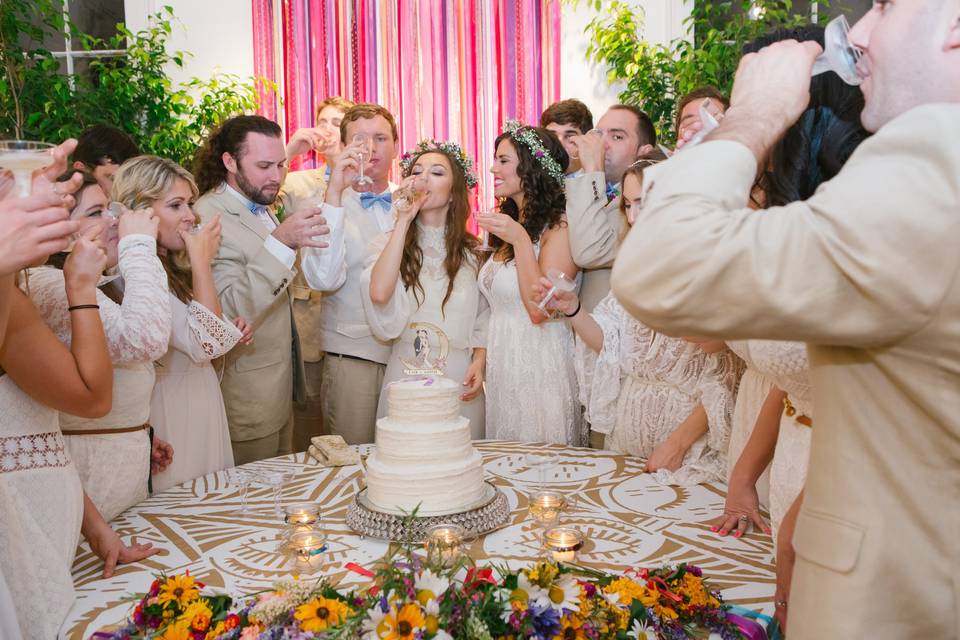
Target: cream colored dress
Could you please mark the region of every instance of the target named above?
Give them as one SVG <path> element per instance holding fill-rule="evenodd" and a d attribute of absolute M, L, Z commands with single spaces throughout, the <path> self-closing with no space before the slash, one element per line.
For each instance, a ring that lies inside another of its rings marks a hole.
<path fill-rule="evenodd" d="M 441 307 L 448 285 L 448 278 L 443 264 L 446 256 L 443 227 L 427 227 L 416 221 L 418 242 L 423 253 L 423 263 L 419 278 L 424 293 L 405 289 L 399 276 L 391 300 L 385 305 L 374 304 L 369 295 L 372 270 L 392 232 L 385 233 L 371 243 L 368 261 L 362 275 L 361 289 L 365 315 L 374 336 L 381 340 L 392 340 L 392 348 L 384 378 L 384 390 L 391 383 L 408 375 L 405 371 L 436 366 L 457 383 L 462 383 L 472 359 L 473 349 L 485 347 L 489 310 L 486 300 L 480 293 L 477 281 L 477 260 L 472 256 L 463 263 L 455 279 L 453 289 L 445 306 Z M 461 414 L 470 420 L 472 439 L 483 439 L 486 433 L 484 398 L 482 393 L 469 402 L 461 402 Z M 386 416 L 386 393 L 381 393 L 377 417 Z M 446 354 L 442 339 L 446 338 Z"/>
<path fill-rule="evenodd" d="M 169 350 L 156 364 L 156 380 L 151 401 L 150 422 L 157 436 L 170 443 L 174 451 L 173 461 L 166 469 L 153 477 L 153 490 L 158 492 L 209 473 L 234 466 L 229 429 L 218 376 L 210 361 L 225 354 L 240 340 L 241 332 L 232 323 L 222 320 L 200 303 L 192 300 L 188 306 L 170 293 L 170 303 L 173 319 Z"/>
<path fill-rule="evenodd" d="M 801 415 L 813 418 L 812 391 L 809 376 L 809 366 L 806 344 L 795 342 L 751 340 L 731 342 L 727 344 L 755 369 L 762 378 L 786 392 L 797 414 L 792 417 L 784 412 L 781 417 L 779 433 L 773 459 L 769 467 L 769 508 L 774 537 L 786 512 L 804 486 L 810 454 L 811 428 L 798 422 L 795 418 Z"/>
<path fill-rule="evenodd" d="M 486 404 L 487 436 L 491 439 L 554 443 L 583 447 L 588 444 L 586 426 L 583 421 L 573 360 L 574 350 L 573 331 L 563 319 L 550 320 L 537 325 L 532 323 L 522 300 L 515 261 L 501 262 L 490 259 L 482 267 L 479 278 L 481 292 L 488 300 L 491 311 L 488 329 L 486 377 Z M 535 253 L 539 256 L 539 244 L 534 244 Z"/>
<path fill-rule="evenodd" d="M 728 465 L 727 474 L 728 483 L 733 470 L 752 434 L 760 410 L 773 385 L 771 381 L 758 372 L 744 356 L 749 353 L 746 348 L 746 341 L 730 341 L 727 346 L 746 362 L 746 368 L 741 378 L 735 402 L 727 461 Z M 769 479 L 770 468 L 769 464 L 756 483 L 756 488 L 760 505 L 765 508 L 769 507 L 770 484 Z"/>
<path fill-rule="evenodd" d="M 57 412 L 37 403 L 18 388 L 7 373 L 0 376 L 0 519 L 0 570 L 8 588 L 23 638 L 53 639 L 73 604 L 74 594 L 71 568 L 79 539 L 83 512 L 83 493 L 77 471 L 72 463 L 59 430 Z M 0 631 L 11 621 L 4 620 L 0 625 Z"/>
<path fill-rule="evenodd" d="M 613 294 L 608 294 L 595 308 L 591 315 L 603 331 L 603 346 L 598 354 L 578 339 L 575 360 L 581 383 L 580 396 L 592 429 L 607 434 L 607 446 L 612 450 L 646 458 L 702 403 L 708 419 L 708 430 L 687 451 L 681 467 L 677 471 L 661 470 L 654 474 L 657 481 L 664 484 L 687 485 L 723 480 L 726 475 L 726 457 L 737 387 L 743 367 L 742 363 L 729 349 L 709 355 L 695 344 L 656 332 L 629 315 Z"/>
<path fill-rule="evenodd" d="M 171 314 L 166 273 L 156 255 L 156 241 L 151 236 L 136 234 L 121 238 L 119 245 L 119 270 L 124 282 L 124 300 L 119 306 L 98 289 L 97 297 L 109 351 L 114 365 L 113 380 L 113 404 L 110 412 L 99 420 L 60 414 L 60 429 L 82 431 L 127 428 L 147 424 L 150 413 L 150 401 L 155 379 L 153 361 L 166 354 L 171 328 Z M 86 492 L 106 520 L 111 520 L 125 509 L 147 498 L 150 467 L 150 446 L 148 430 L 113 434 L 64 436 Z M 29 272 L 29 294 L 44 320 L 61 341 L 69 346 L 71 341 L 71 324 L 62 270 L 44 266 Z"/>

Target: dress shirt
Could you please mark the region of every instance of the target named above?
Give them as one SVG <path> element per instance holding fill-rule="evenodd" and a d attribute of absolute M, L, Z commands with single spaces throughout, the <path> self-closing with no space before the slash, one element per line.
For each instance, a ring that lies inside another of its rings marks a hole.
<path fill-rule="evenodd" d="M 289 269 L 293 268 L 296 258 L 296 251 L 280 241 L 271 234 L 278 226 L 266 206 L 257 204 L 233 188 L 228 184 L 224 183 L 224 189 L 242 203 L 255 216 L 262 222 L 267 230 L 271 233 L 264 242 L 265 248 L 280 262 Z"/>

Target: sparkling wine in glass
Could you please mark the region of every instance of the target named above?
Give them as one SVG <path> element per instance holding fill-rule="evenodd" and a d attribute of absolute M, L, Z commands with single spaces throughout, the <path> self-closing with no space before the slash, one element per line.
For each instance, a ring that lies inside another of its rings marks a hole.
<path fill-rule="evenodd" d="M 28 197 L 31 193 L 33 172 L 50 164 L 52 160 L 51 153 L 55 146 L 49 143 L 19 140 L 2 140 L 0 144 L 0 168 L 10 170 L 14 176 L 18 197 Z"/>
<path fill-rule="evenodd" d="M 361 192 L 365 192 L 369 190 L 373 183 L 372 179 L 364 174 L 364 166 L 370 159 L 372 151 L 372 141 L 369 135 L 364 133 L 358 133 L 353 136 L 352 142 L 360 145 L 359 152 L 360 158 L 358 174 L 353 180 L 353 187 L 355 191 Z"/>
<path fill-rule="evenodd" d="M 489 244 L 489 232 L 481 228 L 480 231 L 482 242 L 480 246 L 478 246 L 478 250 L 482 252 L 491 252 L 495 250 L 495 248 Z M 477 212 L 476 214 L 477 218 L 491 216 L 494 212 L 492 211 L 483 210 Z"/>
<path fill-rule="evenodd" d="M 414 206 L 425 199 L 428 193 L 427 190 L 426 180 L 420 175 L 416 175 L 410 183 L 396 190 L 392 201 L 397 210 L 403 213 L 410 211 Z"/>
<path fill-rule="evenodd" d="M 551 268 L 547 270 L 546 275 L 553 285 L 538 305 L 538 309 L 547 315 L 546 306 L 553 297 L 557 291 L 570 292 L 575 290 L 576 286 L 575 280 L 570 279 L 561 269 Z"/>

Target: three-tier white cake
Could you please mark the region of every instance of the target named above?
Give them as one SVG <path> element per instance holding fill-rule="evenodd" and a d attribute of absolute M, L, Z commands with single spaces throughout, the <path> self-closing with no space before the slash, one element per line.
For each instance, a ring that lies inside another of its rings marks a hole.
<path fill-rule="evenodd" d="M 456 513 L 476 506 L 485 494 L 481 454 L 472 446 L 468 419 L 459 414 L 461 387 L 451 379 L 439 375 L 397 381 L 388 387 L 388 416 L 377 420 L 375 452 L 367 459 L 367 499 L 375 506 L 385 510 L 410 512 L 419 505 L 418 514 Z"/>

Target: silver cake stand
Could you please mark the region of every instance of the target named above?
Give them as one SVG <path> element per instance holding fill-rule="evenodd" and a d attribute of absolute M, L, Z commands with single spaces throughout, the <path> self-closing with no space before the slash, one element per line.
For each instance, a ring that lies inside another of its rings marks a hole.
<path fill-rule="evenodd" d="M 484 481 L 485 491 L 483 497 L 475 503 L 456 513 L 444 513 L 418 512 L 417 517 L 411 518 L 400 511 L 385 510 L 372 504 L 368 498 L 366 489 L 361 490 L 347 508 L 346 523 L 357 533 L 363 536 L 393 541 L 411 543 L 423 541 L 429 527 L 439 524 L 456 524 L 479 536 L 497 529 L 509 519 L 510 509 L 506 496 L 490 482 Z"/>

